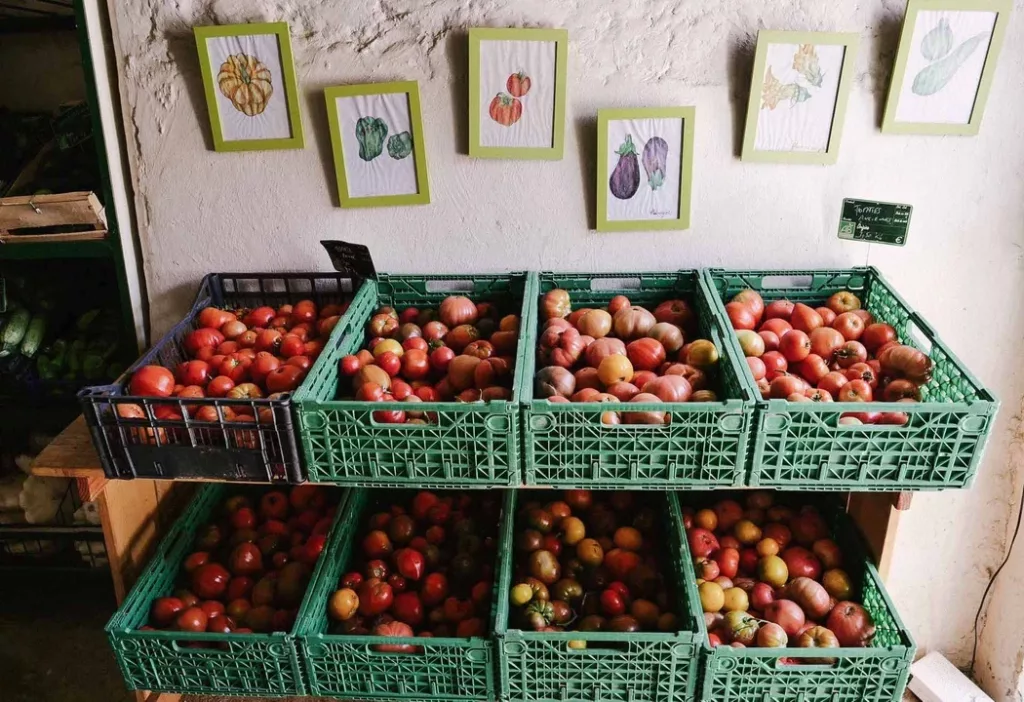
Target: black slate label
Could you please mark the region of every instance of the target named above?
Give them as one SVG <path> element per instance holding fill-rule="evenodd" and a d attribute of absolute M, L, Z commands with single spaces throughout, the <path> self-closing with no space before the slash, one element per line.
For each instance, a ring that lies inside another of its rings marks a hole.
<path fill-rule="evenodd" d="M 320 241 L 329 255 L 336 271 L 364 279 L 376 278 L 376 272 L 372 257 L 367 246 L 340 241 Z"/>
<path fill-rule="evenodd" d="M 901 246 L 906 244 L 912 210 L 912 206 L 903 204 L 848 199 L 844 199 L 838 234 L 840 239 Z"/>

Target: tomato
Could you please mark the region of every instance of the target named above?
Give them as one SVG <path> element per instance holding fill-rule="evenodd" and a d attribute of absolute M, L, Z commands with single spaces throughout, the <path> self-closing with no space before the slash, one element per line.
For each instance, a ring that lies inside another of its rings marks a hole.
<path fill-rule="evenodd" d="M 280 337 L 280 341 L 277 347 L 277 352 L 286 359 L 295 356 L 304 354 L 305 341 L 298 335 L 290 333 Z M 277 332 L 264 332 L 267 334 L 277 334 Z M 261 346 L 258 340 L 257 349 Z"/>
<path fill-rule="evenodd" d="M 137 369 L 133 374 L 129 386 L 129 390 L 132 395 L 158 397 L 169 397 L 173 391 L 175 384 L 175 379 L 170 370 L 162 366 L 154 365 L 148 365 Z"/>
<path fill-rule="evenodd" d="M 801 331 L 795 329 L 785 333 L 781 338 L 779 351 L 786 359 L 788 363 L 793 363 L 801 361 L 808 357 L 811 352 L 811 343 L 807 334 Z"/>
<path fill-rule="evenodd" d="M 616 616 L 624 614 L 626 609 L 624 598 L 618 591 L 609 588 L 602 591 L 600 598 L 600 602 L 602 613 L 606 616 Z"/>
<path fill-rule="evenodd" d="M 462 353 L 482 359 L 490 358 L 495 352 L 495 348 L 489 341 L 483 340 L 477 340 L 467 345 Z"/>
<path fill-rule="evenodd" d="M 884 412 L 879 415 L 877 422 L 878 424 L 904 426 L 909 422 L 909 417 L 907 413 L 901 412 Z"/>
<path fill-rule="evenodd" d="M 350 354 L 343 357 L 339 362 L 339 369 L 342 375 L 350 377 L 355 375 L 363 365 L 361 359 L 355 355 Z"/>
<path fill-rule="evenodd" d="M 264 384 L 267 375 L 282 365 L 281 360 L 269 352 L 257 352 L 254 362 L 250 367 L 250 374 L 254 382 Z"/>
<path fill-rule="evenodd" d="M 834 357 L 839 366 L 844 369 L 849 368 L 856 364 L 866 362 L 867 358 L 867 350 L 859 341 L 848 341 L 835 351 Z"/>
<path fill-rule="evenodd" d="M 397 318 L 387 314 L 378 313 L 371 317 L 367 325 L 367 333 L 375 337 L 389 337 L 399 328 L 399 322 Z"/>
<path fill-rule="evenodd" d="M 633 377 L 634 373 L 632 364 L 628 358 L 623 355 L 614 354 L 605 357 L 600 363 L 598 367 L 598 372 L 599 378 L 603 384 L 607 386 L 617 382 L 629 382 Z"/>
<path fill-rule="evenodd" d="M 204 328 L 200 328 L 189 333 L 184 340 L 184 345 L 187 352 L 194 356 L 202 347 L 216 347 L 225 340 L 223 335 L 216 329 Z"/>
<path fill-rule="evenodd" d="M 754 330 L 757 325 L 757 318 L 751 308 L 743 302 L 733 301 L 726 304 L 725 308 L 731 323 L 734 330 Z"/>
<path fill-rule="evenodd" d="M 432 368 L 441 373 L 446 373 L 450 363 L 455 357 L 455 352 L 451 347 L 443 346 L 434 349 L 429 356 L 429 361 Z"/>
<path fill-rule="evenodd" d="M 201 398 L 206 396 L 202 387 L 192 385 L 183 387 L 180 391 L 175 393 L 175 396 L 181 398 Z"/>
<path fill-rule="evenodd" d="M 229 378 L 236 384 L 246 381 L 249 377 L 249 370 L 251 363 L 246 357 L 236 354 L 232 354 L 224 359 L 217 367 L 218 376 L 225 376 Z"/>
<path fill-rule="evenodd" d="M 258 333 L 254 346 L 256 351 L 265 351 L 277 354 L 282 343 L 282 333 L 273 329 L 266 329 Z"/>
<path fill-rule="evenodd" d="M 805 397 L 814 402 L 832 402 L 833 398 L 831 394 L 823 390 L 815 388 L 807 388 L 804 392 Z"/>
<path fill-rule="evenodd" d="M 310 357 L 303 355 L 298 356 L 293 356 L 287 360 L 286 364 L 300 369 L 304 374 L 309 371 L 313 363 L 312 359 Z"/>
<path fill-rule="evenodd" d="M 758 381 L 766 376 L 767 371 L 765 363 L 759 357 L 747 357 L 746 360 L 748 367 L 754 380 Z"/>
<path fill-rule="evenodd" d="M 802 303 L 798 303 L 794 306 L 790 321 L 794 329 L 808 333 L 814 329 L 823 326 L 823 321 L 821 316 L 812 308 Z"/>
<path fill-rule="evenodd" d="M 317 319 L 318 311 L 314 302 L 310 300 L 302 300 L 294 305 L 290 318 L 294 324 L 298 324 L 308 322 L 312 322 Z"/>
<path fill-rule="evenodd" d="M 401 401 L 412 395 L 413 395 L 413 388 L 406 382 L 399 379 L 394 379 L 390 391 L 395 400 Z"/>
<path fill-rule="evenodd" d="M 780 337 L 793 328 L 791 324 L 786 319 L 778 318 L 769 318 L 760 327 L 759 331 L 770 331 Z"/>
<path fill-rule="evenodd" d="M 778 351 L 765 352 L 760 358 L 766 367 L 766 377 L 770 376 L 774 373 L 784 372 L 788 370 L 788 363 L 785 357 Z"/>
<path fill-rule="evenodd" d="M 227 397 L 233 399 L 255 399 L 262 398 L 263 394 L 260 388 L 255 383 L 241 383 L 228 390 Z"/>
<path fill-rule="evenodd" d="M 830 296 L 826 302 L 826 306 L 838 315 L 856 310 L 861 308 L 861 301 L 855 294 L 849 291 L 841 291 Z"/>
<path fill-rule="evenodd" d="M 304 373 L 303 370 L 295 366 L 286 364 L 276 369 L 267 375 L 266 382 L 267 390 L 272 393 L 283 392 L 289 392 L 295 389 L 301 384 Z"/>
<path fill-rule="evenodd" d="M 395 353 L 388 351 L 381 354 L 376 360 L 377 365 L 386 372 L 389 376 L 394 377 L 400 372 L 402 361 Z"/>
<path fill-rule="evenodd" d="M 894 402 L 906 399 L 917 401 L 921 399 L 919 387 L 911 381 L 904 379 L 896 379 L 889 382 L 883 390 L 882 399 L 887 402 Z"/>
<path fill-rule="evenodd" d="M 870 353 L 875 353 L 885 344 L 891 342 L 895 342 L 897 338 L 896 330 L 890 325 L 882 323 L 874 323 L 866 326 L 860 340 Z"/>
<path fill-rule="evenodd" d="M 859 339 L 865 330 L 865 325 L 863 320 L 857 315 L 851 312 L 846 312 L 838 315 L 833 324 L 833 328 L 840 332 L 846 340 L 855 340 Z"/>
<path fill-rule="evenodd" d="M 447 334 L 449 330 L 447 326 L 439 321 L 431 321 L 422 326 L 422 338 L 429 342 L 443 339 Z"/>
<path fill-rule="evenodd" d="M 825 326 L 831 326 L 837 317 L 836 313 L 827 307 L 816 307 L 815 310 L 821 317 Z"/>
<path fill-rule="evenodd" d="M 857 363 L 843 371 L 844 375 L 849 379 L 854 380 L 858 379 L 863 380 L 874 390 L 877 386 L 878 382 L 877 374 L 874 369 L 866 363 Z"/>
<path fill-rule="evenodd" d="M 198 320 L 200 327 L 214 329 L 218 330 L 226 323 L 237 320 L 237 318 L 233 313 L 211 306 L 203 309 L 198 316 Z"/>
<path fill-rule="evenodd" d="M 764 351 L 773 351 L 778 350 L 780 343 L 780 339 L 778 335 L 771 331 L 765 330 L 757 332 L 763 341 L 764 347 Z"/>
<path fill-rule="evenodd" d="M 793 372 L 797 373 L 812 385 L 816 385 L 829 371 L 828 365 L 821 356 L 813 353 L 808 355 L 805 359 L 792 367 Z"/>
<path fill-rule="evenodd" d="M 439 401 L 439 396 L 437 391 L 434 387 L 427 385 L 415 388 L 414 393 L 415 395 L 425 402 L 435 402 Z"/>
<path fill-rule="evenodd" d="M 897 377 L 905 378 L 916 383 L 924 383 L 930 381 L 933 368 L 933 361 L 920 350 L 910 346 L 894 344 L 880 350 L 877 357 L 881 365 L 882 370 L 887 374 Z"/>
<path fill-rule="evenodd" d="M 834 397 L 837 396 L 841 388 L 849 382 L 848 378 L 840 372 L 836 371 L 831 371 L 818 382 L 817 388 L 825 391 Z"/>
<path fill-rule="evenodd" d="M 797 376 L 788 374 L 776 376 L 770 383 L 769 397 L 782 399 L 797 393 L 802 394 L 806 386 L 805 382 Z"/>
<path fill-rule="evenodd" d="M 427 575 L 420 590 L 420 595 L 425 605 L 430 606 L 436 606 L 445 600 L 448 595 L 448 582 L 446 576 L 441 573 L 435 572 Z"/>
<path fill-rule="evenodd" d="M 742 303 L 749 307 L 757 320 L 760 321 L 763 316 L 765 309 L 765 304 L 761 295 L 752 289 L 747 288 L 733 296 L 732 301 Z"/>
<path fill-rule="evenodd" d="M 191 607 L 181 611 L 177 616 L 175 623 L 175 627 L 178 631 L 191 632 L 204 632 L 208 624 L 208 618 L 205 612 L 199 607 Z"/>
<path fill-rule="evenodd" d="M 359 587 L 358 593 L 359 603 L 359 613 L 365 616 L 373 616 L 383 613 L 391 606 L 393 599 L 393 593 L 391 587 L 387 583 L 375 578 L 371 578 L 363 582 Z"/>
<path fill-rule="evenodd" d="M 249 328 L 257 327 L 265 328 L 276 315 L 276 311 L 272 307 L 263 306 L 252 310 L 242 319 Z"/>
<path fill-rule="evenodd" d="M 426 352 L 430 350 L 430 347 L 428 341 L 421 337 L 417 336 L 418 337 L 412 337 L 405 339 L 402 343 L 402 347 L 404 351 L 419 350 Z"/>
<path fill-rule="evenodd" d="M 840 388 L 836 399 L 843 402 L 870 402 L 873 398 L 872 388 L 863 380 L 858 379 L 856 380 L 851 380 Z"/>
<path fill-rule="evenodd" d="M 633 369 L 639 371 L 653 371 L 666 360 L 666 351 L 663 345 L 655 339 L 645 337 L 630 342 L 626 347 L 626 356 L 632 365 Z M 624 378 L 623 381 L 629 381 L 629 378 Z"/>
<path fill-rule="evenodd" d="M 375 422 L 383 424 L 394 424 L 405 423 L 406 419 L 406 414 L 404 410 L 379 410 L 372 413 L 372 417 Z M 394 397 L 388 394 L 384 394 L 382 401 L 395 401 Z"/>
<path fill-rule="evenodd" d="M 789 319 L 794 309 L 794 303 L 787 300 L 776 300 L 770 302 L 766 305 L 764 315 L 766 320 L 770 320 L 775 318 L 779 318 L 785 320 Z"/>
<path fill-rule="evenodd" d="M 426 561 L 422 553 L 411 548 L 398 549 L 394 554 L 394 559 L 397 571 L 405 578 L 412 581 L 418 581 L 423 577 L 426 567 Z"/>
<path fill-rule="evenodd" d="M 819 356 L 827 361 L 831 360 L 835 351 L 844 343 L 845 337 L 837 330 L 827 327 L 819 327 L 810 332 L 809 337 L 811 344 L 811 352 Z"/>
<path fill-rule="evenodd" d="M 251 329 L 244 332 L 237 337 L 235 339 L 242 348 L 253 348 L 259 333 Z"/>
<path fill-rule="evenodd" d="M 226 339 L 230 340 L 234 340 L 248 330 L 244 323 L 236 319 L 227 322 L 219 328 Z"/>

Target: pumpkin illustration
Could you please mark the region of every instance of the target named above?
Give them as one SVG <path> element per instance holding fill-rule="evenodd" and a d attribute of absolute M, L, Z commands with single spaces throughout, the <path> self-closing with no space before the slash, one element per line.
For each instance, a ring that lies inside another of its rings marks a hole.
<path fill-rule="evenodd" d="M 509 94 L 515 97 L 523 97 L 530 90 L 532 83 L 531 79 L 524 73 L 520 71 L 509 76 L 506 83 L 506 88 Z"/>
<path fill-rule="evenodd" d="M 499 92 L 489 105 L 489 114 L 492 119 L 503 126 L 510 126 L 518 121 L 522 114 L 522 104 L 519 100 L 504 92 Z"/>
<path fill-rule="evenodd" d="M 273 92 L 271 71 L 255 57 L 244 54 L 229 55 L 220 67 L 217 79 L 221 93 L 230 100 L 235 108 L 248 116 L 258 115 L 264 111 Z"/>

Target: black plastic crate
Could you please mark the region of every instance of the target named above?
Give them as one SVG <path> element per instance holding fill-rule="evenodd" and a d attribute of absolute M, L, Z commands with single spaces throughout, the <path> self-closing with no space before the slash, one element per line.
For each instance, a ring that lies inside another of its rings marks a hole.
<path fill-rule="evenodd" d="M 84 388 L 78 395 L 95 446 L 107 477 L 160 479 L 201 478 L 229 481 L 260 481 L 296 483 L 306 479 L 296 438 L 291 395 L 275 399 L 242 400 L 223 398 L 159 398 L 128 395 L 128 384 L 133 372 L 143 365 L 157 364 L 172 368 L 189 358 L 182 345 L 185 337 L 196 327 L 198 313 L 209 305 L 245 308 L 266 305 L 276 307 L 310 298 L 320 306 L 349 302 L 362 281 L 341 273 L 216 273 L 205 276 L 190 313 L 173 328 L 111 385 Z M 247 407 L 251 416 L 261 418 L 258 423 L 235 423 L 224 419 L 223 407 Z M 137 418 L 121 417 L 114 408 L 121 405 L 138 405 L 145 416 Z M 216 408 L 217 419 L 209 422 L 192 418 L 203 405 Z M 183 419 L 157 419 L 158 408 L 173 408 Z"/>

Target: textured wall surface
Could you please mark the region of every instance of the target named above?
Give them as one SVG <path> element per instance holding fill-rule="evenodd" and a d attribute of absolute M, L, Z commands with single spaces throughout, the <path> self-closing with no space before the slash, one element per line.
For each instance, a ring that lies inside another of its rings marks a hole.
<path fill-rule="evenodd" d="M 924 651 L 938 649 L 962 666 L 970 659 L 974 611 L 989 574 L 1004 552 L 1008 518 L 1019 490 L 1017 443 L 1024 368 L 1006 351 L 1019 347 L 1024 327 L 1019 305 L 1024 293 L 1024 131 L 1018 119 L 1024 100 L 1024 2 L 1018 0 L 979 137 L 887 137 L 877 129 L 904 8 L 902 0 L 821 3 L 813 0 L 699 2 L 684 0 L 519 1 L 387 0 L 326 3 L 309 0 L 111 0 L 136 187 L 139 220 L 154 331 L 163 331 L 181 314 L 203 272 L 222 270 L 322 269 L 328 266 L 318 240 L 338 238 L 369 244 L 380 270 L 399 272 L 526 269 L 603 270 L 725 265 L 797 267 L 868 263 L 879 266 L 1004 403 L 994 440 L 973 491 L 918 496 L 901 522 L 890 589 Z M 760 28 L 861 32 L 862 41 L 838 166 L 818 167 L 743 164 L 736 159 L 756 31 Z M 466 147 L 466 28 L 473 26 L 548 26 L 569 28 L 570 42 L 565 158 L 557 163 L 470 160 Z M 595 112 L 598 107 L 689 105 L 697 106 L 692 229 L 677 233 L 593 233 Z M 196 24 L 287 20 L 293 37 L 307 147 L 300 151 L 213 153 L 191 27 Z M 349 211 L 337 209 L 322 90 L 332 84 L 414 79 L 420 83 L 433 203 L 429 206 Z M 1008 700 L 1020 674 L 1024 612 L 1012 595 L 1024 584 L 1024 555 L 1009 566 L 991 607 L 978 670 L 993 696 Z M 835 238 L 840 202 L 845 195 L 910 203 L 915 207 L 909 243 L 903 249 L 840 242 Z"/>

